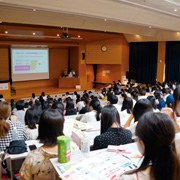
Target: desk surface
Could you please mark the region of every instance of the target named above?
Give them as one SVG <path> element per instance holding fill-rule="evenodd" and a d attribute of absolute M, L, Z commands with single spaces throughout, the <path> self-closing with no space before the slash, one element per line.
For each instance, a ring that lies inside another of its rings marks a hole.
<path fill-rule="evenodd" d="M 59 77 L 58 80 L 58 87 L 61 88 L 75 88 L 76 85 L 80 85 L 80 78 L 72 78 L 74 77 L 70 78 Z"/>
<path fill-rule="evenodd" d="M 103 161 L 106 167 L 111 169 L 107 172 L 110 173 L 112 168 L 117 168 L 119 166 L 119 162 L 122 166 L 122 162 L 117 160 L 116 158 L 118 157 L 118 159 L 123 158 L 127 159 L 125 161 L 127 162 L 123 162 L 126 167 L 120 166 L 123 167 L 119 169 L 121 172 L 121 174 L 125 172 L 126 171 L 131 170 L 132 166 L 133 165 L 137 167 L 139 164 L 141 158 L 135 158 L 135 156 L 133 156 L 137 153 L 140 154 L 137 148 L 137 147 L 136 143 L 130 143 L 132 144 L 123 145 L 123 148 L 125 148 L 127 152 L 131 153 L 129 154 L 122 153 L 124 154 L 118 154 L 114 152 L 107 152 L 107 149 L 104 149 L 90 152 L 88 157 L 81 153 L 76 155 L 72 155 L 71 157 L 71 161 L 68 163 L 62 164 L 58 163 L 58 159 L 56 158 L 54 158 L 50 159 L 51 164 L 53 165 L 54 171 L 58 174 L 59 178 L 62 178 L 62 174 L 66 176 L 74 174 L 73 173 L 73 172 L 78 174 L 78 172 L 79 171 L 81 171 L 82 172 L 79 172 L 83 176 L 82 171 L 78 168 L 82 167 L 84 168 L 83 171 L 84 173 L 84 170 L 88 170 L 89 175 L 88 176 L 85 172 L 84 176 L 88 177 L 91 179 L 93 175 L 97 175 L 102 178 L 103 176 L 100 174 L 99 174 L 92 172 L 91 174 L 91 169 L 95 168 L 95 166 L 98 166 L 99 160 L 100 160 L 102 165 Z M 106 158 L 108 158 L 113 159 L 113 161 L 117 161 L 118 162 L 117 165 L 112 165 L 111 163 L 107 164 Z M 63 170 L 63 168 L 62 167 L 60 171 L 60 167 L 64 166 L 65 165 L 69 165 L 76 163 L 76 165 L 71 167 L 69 166 L 70 167 L 68 171 Z M 88 162 L 91 162 L 92 159 L 96 160 L 95 161 L 89 164 L 91 168 L 88 167 Z M 101 156 L 104 151 L 107 155 L 101 157 Z M 114 155 L 111 154 L 115 154 L 114 160 L 113 158 Z M 85 161 L 83 165 L 82 166 L 83 161 Z M 102 168 L 99 165 L 100 169 Z M 112 166 L 116 166 L 117 167 L 112 167 Z M 98 156 L 100 156 L 100 159 L 99 158 Z M 113 169 L 114 172 L 115 169 Z M 82 177 L 80 178 L 81 180 L 82 178 Z M 87 165 L 86 163 L 87 161 Z M 127 165 L 128 163 L 128 167 Z M 121 170 L 122 168 L 122 172 Z"/>

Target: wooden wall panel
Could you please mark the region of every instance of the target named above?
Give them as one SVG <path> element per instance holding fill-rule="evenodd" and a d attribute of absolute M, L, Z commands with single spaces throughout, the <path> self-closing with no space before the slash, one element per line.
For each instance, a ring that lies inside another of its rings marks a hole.
<path fill-rule="evenodd" d="M 94 80 L 94 74 L 93 69 L 93 65 L 89 65 L 85 66 L 87 67 L 87 88 L 93 88 L 93 83 L 92 83 Z"/>
<path fill-rule="evenodd" d="M 123 35 L 119 35 L 119 38 L 113 39 L 104 40 L 91 43 L 87 43 L 86 48 L 86 63 L 89 64 L 121 64 L 122 62 L 122 56 L 121 39 Z M 102 45 L 106 45 L 107 47 L 107 51 L 105 52 L 104 53 L 101 49 Z"/>
<path fill-rule="evenodd" d="M 50 49 L 49 52 L 50 70 L 50 79 L 48 80 L 40 80 L 34 81 L 18 82 L 14 82 L 13 85 L 16 89 L 23 89 L 37 87 L 57 86 L 58 82 L 58 77 L 64 74 L 64 69 L 67 69 L 68 67 L 68 48 L 64 48 L 66 49 Z"/>
<path fill-rule="evenodd" d="M 158 58 L 157 62 L 158 60 L 157 65 L 157 81 L 161 82 L 161 83 L 165 80 L 163 79 L 165 64 L 165 60 L 166 46 L 166 42 L 158 42 Z"/>
<path fill-rule="evenodd" d="M 79 72 L 80 82 L 81 88 L 87 88 L 87 68 L 85 62 L 85 58 L 83 61 L 82 56 L 82 52 L 85 53 L 86 45 L 85 43 L 80 43 L 79 46 L 79 57 L 78 55 L 79 59 Z"/>
<path fill-rule="evenodd" d="M 112 81 L 117 81 L 121 79 L 121 65 L 98 65 L 97 68 L 97 82 L 110 83 L 112 83 Z M 109 71 L 109 73 L 106 72 Z"/>
<path fill-rule="evenodd" d="M 1 71 L 0 76 L 0 81 L 7 80 L 9 80 L 9 49 L 7 48 L 0 48 L 0 73 Z"/>
<path fill-rule="evenodd" d="M 78 70 L 79 52 L 78 54 L 79 48 L 77 47 L 72 47 L 74 48 L 70 48 L 70 70 L 75 70 L 76 72 L 77 77 L 79 74 Z"/>

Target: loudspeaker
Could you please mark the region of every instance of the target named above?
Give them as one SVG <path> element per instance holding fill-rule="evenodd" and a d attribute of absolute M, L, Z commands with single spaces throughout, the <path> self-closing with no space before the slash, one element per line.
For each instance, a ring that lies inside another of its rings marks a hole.
<path fill-rule="evenodd" d="M 85 60 L 85 53 L 83 51 L 82 56 L 82 60 Z"/>

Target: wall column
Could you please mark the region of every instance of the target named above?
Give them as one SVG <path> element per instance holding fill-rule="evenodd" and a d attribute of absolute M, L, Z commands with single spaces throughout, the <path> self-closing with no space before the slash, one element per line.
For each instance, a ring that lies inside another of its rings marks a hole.
<path fill-rule="evenodd" d="M 164 78 L 165 59 L 166 47 L 166 42 L 158 42 L 158 53 L 157 68 L 157 81 L 162 83 L 164 81 L 163 77 Z"/>

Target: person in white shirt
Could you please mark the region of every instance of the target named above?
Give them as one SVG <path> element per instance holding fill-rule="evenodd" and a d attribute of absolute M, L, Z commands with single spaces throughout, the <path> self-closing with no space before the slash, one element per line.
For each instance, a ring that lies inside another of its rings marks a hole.
<path fill-rule="evenodd" d="M 132 112 L 133 108 L 133 102 L 131 98 L 130 97 L 126 97 L 123 102 L 120 114 L 121 124 L 121 126 L 124 126 L 129 118 Z"/>
<path fill-rule="evenodd" d="M 2 94 L 0 94 L 0 101 L 5 101 L 5 99 L 4 99 Z"/>
<path fill-rule="evenodd" d="M 146 91 L 144 89 L 140 89 L 139 93 L 138 100 L 142 99 L 146 99 L 147 98 L 146 93 Z"/>
<path fill-rule="evenodd" d="M 16 115 L 19 121 L 23 124 L 25 124 L 24 117 L 25 117 L 25 113 L 24 108 L 25 104 L 23 100 L 18 100 L 20 101 L 16 102 L 16 107 L 17 111 L 13 113 L 15 114 L 13 115 Z"/>
<path fill-rule="evenodd" d="M 143 160 L 140 166 L 130 174 L 125 174 L 115 180 L 173 180 L 178 180 L 180 176 L 180 165 L 178 155 L 177 155 L 174 141 L 175 137 L 175 127 L 171 118 L 163 113 L 156 113 L 148 112 L 143 115 L 140 119 L 136 128 L 137 144 L 139 150 L 144 156 Z"/>
<path fill-rule="evenodd" d="M 109 101 L 110 105 L 111 105 L 115 106 L 120 116 L 121 108 L 121 107 L 118 103 L 117 105 L 118 101 L 118 97 L 117 96 L 112 94 L 110 97 Z"/>
<path fill-rule="evenodd" d="M 82 98 L 81 96 L 80 100 L 76 105 L 78 112 L 81 111 L 82 108 L 85 107 L 84 100 L 83 96 Z"/>
<path fill-rule="evenodd" d="M 159 112 L 159 109 L 157 107 L 157 102 L 155 97 L 153 96 L 148 96 L 147 98 L 151 103 L 153 107 L 153 111 L 155 112 Z"/>
<path fill-rule="evenodd" d="M 80 121 L 86 123 L 87 123 L 95 129 L 100 129 L 100 118 L 99 116 L 101 112 L 102 106 L 101 108 L 100 102 L 97 98 L 93 98 L 95 99 L 91 100 L 90 105 L 90 112 L 86 113 L 85 114 L 81 119 Z"/>
<path fill-rule="evenodd" d="M 149 100 L 147 99 L 141 99 L 140 101 L 139 99 L 134 107 L 133 112 L 126 123 L 124 127 L 125 128 L 129 129 L 132 132 L 133 140 L 135 136 L 135 130 L 138 122 L 140 118 L 144 113 L 149 112 L 153 112 L 153 108 Z M 134 122 L 131 126 L 131 123 L 133 120 L 134 118 Z"/>

